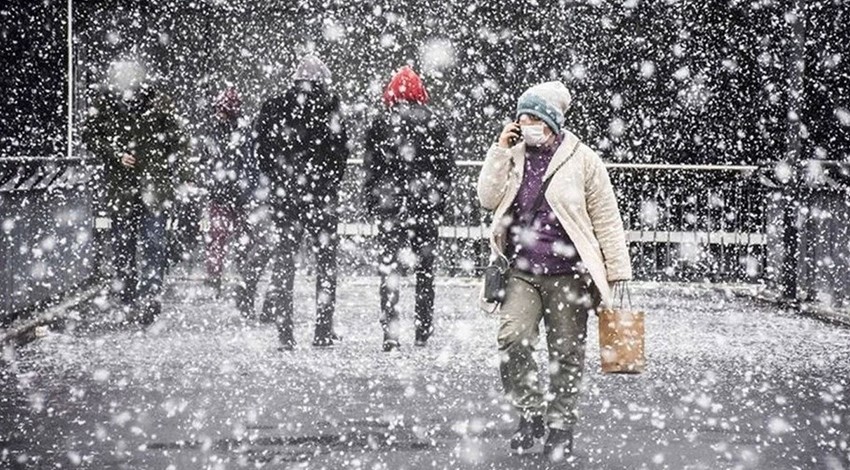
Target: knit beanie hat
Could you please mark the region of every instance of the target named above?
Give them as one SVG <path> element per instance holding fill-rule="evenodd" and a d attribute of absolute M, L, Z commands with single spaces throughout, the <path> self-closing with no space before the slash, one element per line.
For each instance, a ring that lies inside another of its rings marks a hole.
<path fill-rule="evenodd" d="M 559 134 L 571 102 L 571 95 L 563 83 L 559 81 L 552 81 L 539 84 L 532 87 L 522 94 L 518 100 L 516 116 L 517 120 L 523 113 L 536 116 L 546 123 L 554 133 Z"/>
<path fill-rule="evenodd" d="M 320 58 L 313 54 L 306 55 L 296 69 L 293 75 L 293 80 L 306 80 L 314 82 L 320 82 L 326 84 L 330 84 L 332 80 L 332 73 Z"/>
<path fill-rule="evenodd" d="M 403 66 L 392 78 L 385 90 L 383 97 L 384 103 L 388 106 L 392 106 L 399 102 L 413 102 L 423 104 L 427 104 L 429 100 L 427 91 L 420 77 L 408 66 Z"/>

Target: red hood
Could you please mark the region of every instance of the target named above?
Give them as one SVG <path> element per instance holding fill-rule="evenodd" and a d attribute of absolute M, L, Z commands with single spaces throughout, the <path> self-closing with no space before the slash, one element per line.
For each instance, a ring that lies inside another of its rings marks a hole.
<path fill-rule="evenodd" d="M 429 96 L 421 79 L 409 66 L 405 66 L 396 73 L 390 81 L 383 95 L 383 99 L 385 104 L 390 107 L 399 102 L 413 102 L 423 104 L 427 104 L 429 100 Z"/>

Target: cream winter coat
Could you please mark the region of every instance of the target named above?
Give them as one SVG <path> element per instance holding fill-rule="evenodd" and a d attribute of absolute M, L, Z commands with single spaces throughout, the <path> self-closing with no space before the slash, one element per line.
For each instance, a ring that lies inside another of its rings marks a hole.
<path fill-rule="evenodd" d="M 612 306 L 610 282 L 630 280 L 632 276 L 631 265 L 622 221 L 613 189 L 606 169 L 600 157 L 589 147 L 581 143 L 574 134 L 564 130 L 565 137 L 552 159 L 544 176 L 548 177 L 570 154 L 573 148 L 578 144 L 575 154 L 554 176 L 545 194 L 545 198 L 570 238 L 599 292 L 602 305 Z M 510 221 L 507 213 L 519 190 L 523 177 L 525 153 L 525 144 L 521 143 L 508 150 L 495 144 L 489 149 L 478 180 L 477 190 L 480 203 L 486 209 L 494 211 L 490 234 L 491 256 L 504 256 L 507 231 Z"/>

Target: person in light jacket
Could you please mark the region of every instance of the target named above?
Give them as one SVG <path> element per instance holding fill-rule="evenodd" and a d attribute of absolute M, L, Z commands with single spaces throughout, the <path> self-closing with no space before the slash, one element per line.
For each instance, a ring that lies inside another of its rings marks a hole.
<path fill-rule="evenodd" d="M 512 449 L 527 450 L 548 431 L 544 450 L 551 460 L 559 460 L 572 452 L 573 428 L 577 420 L 576 408 L 584 362 L 587 318 L 601 305 L 612 305 L 612 290 L 621 290 L 632 275 L 624 228 L 613 189 L 603 162 L 597 154 L 563 126 L 571 101 L 570 93 L 561 82 L 547 82 L 532 87 L 519 97 L 515 121 L 506 125 L 495 144 L 488 151 L 477 184 L 478 197 L 483 208 L 493 211 L 490 241 L 492 258 L 501 257 L 509 261 L 505 294 L 499 309 L 500 321 L 498 344 L 501 353 L 500 374 L 505 392 L 520 415 L 519 427 L 511 440 Z M 550 400 L 540 388 L 533 353 L 538 337 L 540 319 L 544 322 L 550 365 Z M 533 208 L 546 178 L 553 175 L 541 204 Z"/>

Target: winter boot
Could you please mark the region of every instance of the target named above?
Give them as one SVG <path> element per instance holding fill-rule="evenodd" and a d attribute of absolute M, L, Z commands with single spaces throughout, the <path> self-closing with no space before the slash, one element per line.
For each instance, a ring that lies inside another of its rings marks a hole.
<path fill-rule="evenodd" d="M 141 314 L 139 318 L 139 324 L 144 326 L 151 325 L 161 313 L 161 303 L 157 300 L 150 299 L 142 303 L 142 309 Z"/>
<path fill-rule="evenodd" d="M 390 352 L 399 349 L 400 345 L 399 339 L 399 323 L 397 319 L 390 321 L 382 320 L 381 324 L 383 332 L 383 341 L 382 348 L 384 352 Z"/>
<path fill-rule="evenodd" d="M 560 429 L 550 428 L 548 436 L 544 445 L 544 453 L 550 461 L 557 462 L 569 457 L 572 453 L 573 449 L 573 433 L 572 429 Z"/>
<path fill-rule="evenodd" d="M 266 293 L 266 297 L 264 300 L 259 317 L 259 321 L 262 323 L 274 323 L 277 317 L 282 311 L 282 307 L 280 304 L 280 295 L 276 292 L 271 290 Z"/>
<path fill-rule="evenodd" d="M 205 283 L 208 286 L 213 290 L 214 298 L 219 299 L 221 294 L 222 286 L 222 280 L 220 276 L 211 276 L 213 277 L 208 277 Z"/>
<path fill-rule="evenodd" d="M 527 450 L 533 447 L 535 439 L 541 438 L 545 435 L 546 427 L 542 415 L 534 415 L 529 418 L 523 416 L 520 421 L 518 429 L 513 435 L 510 442 L 511 449 L 516 450 Z"/>
<path fill-rule="evenodd" d="M 290 351 L 294 350 L 295 346 L 295 341 L 291 331 L 289 332 L 279 331 L 278 335 L 279 341 L 279 351 Z"/>
<path fill-rule="evenodd" d="M 434 331 L 433 325 L 432 327 L 426 328 L 417 327 L 415 334 L 415 345 L 418 347 L 423 347 L 427 345 L 427 341 L 432 335 Z"/>
<path fill-rule="evenodd" d="M 383 341 L 382 348 L 384 352 L 389 352 L 400 349 L 400 342 L 396 339 L 389 338 L 385 338 Z"/>
<path fill-rule="evenodd" d="M 238 284 L 234 289 L 234 294 L 236 306 L 238 310 L 244 318 L 251 319 L 255 317 L 254 308 L 254 304 L 256 296 L 256 286 L 242 284 Z"/>
<path fill-rule="evenodd" d="M 329 331 L 325 331 L 325 328 L 317 327 L 315 332 L 314 337 L 312 344 L 315 347 L 331 347 L 335 344 L 335 340 L 337 339 L 333 333 Z"/>
<path fill-rule="evenodd" d="M 317 316 L 315 324 L 313 346 L 318 347 L 330 347 L 334 345 L 335 340 L 340 338 L 334 334 L 333 327 L 333 311 L 332 307 L 325 306 L 320 305 L 317 311 Z"/>

